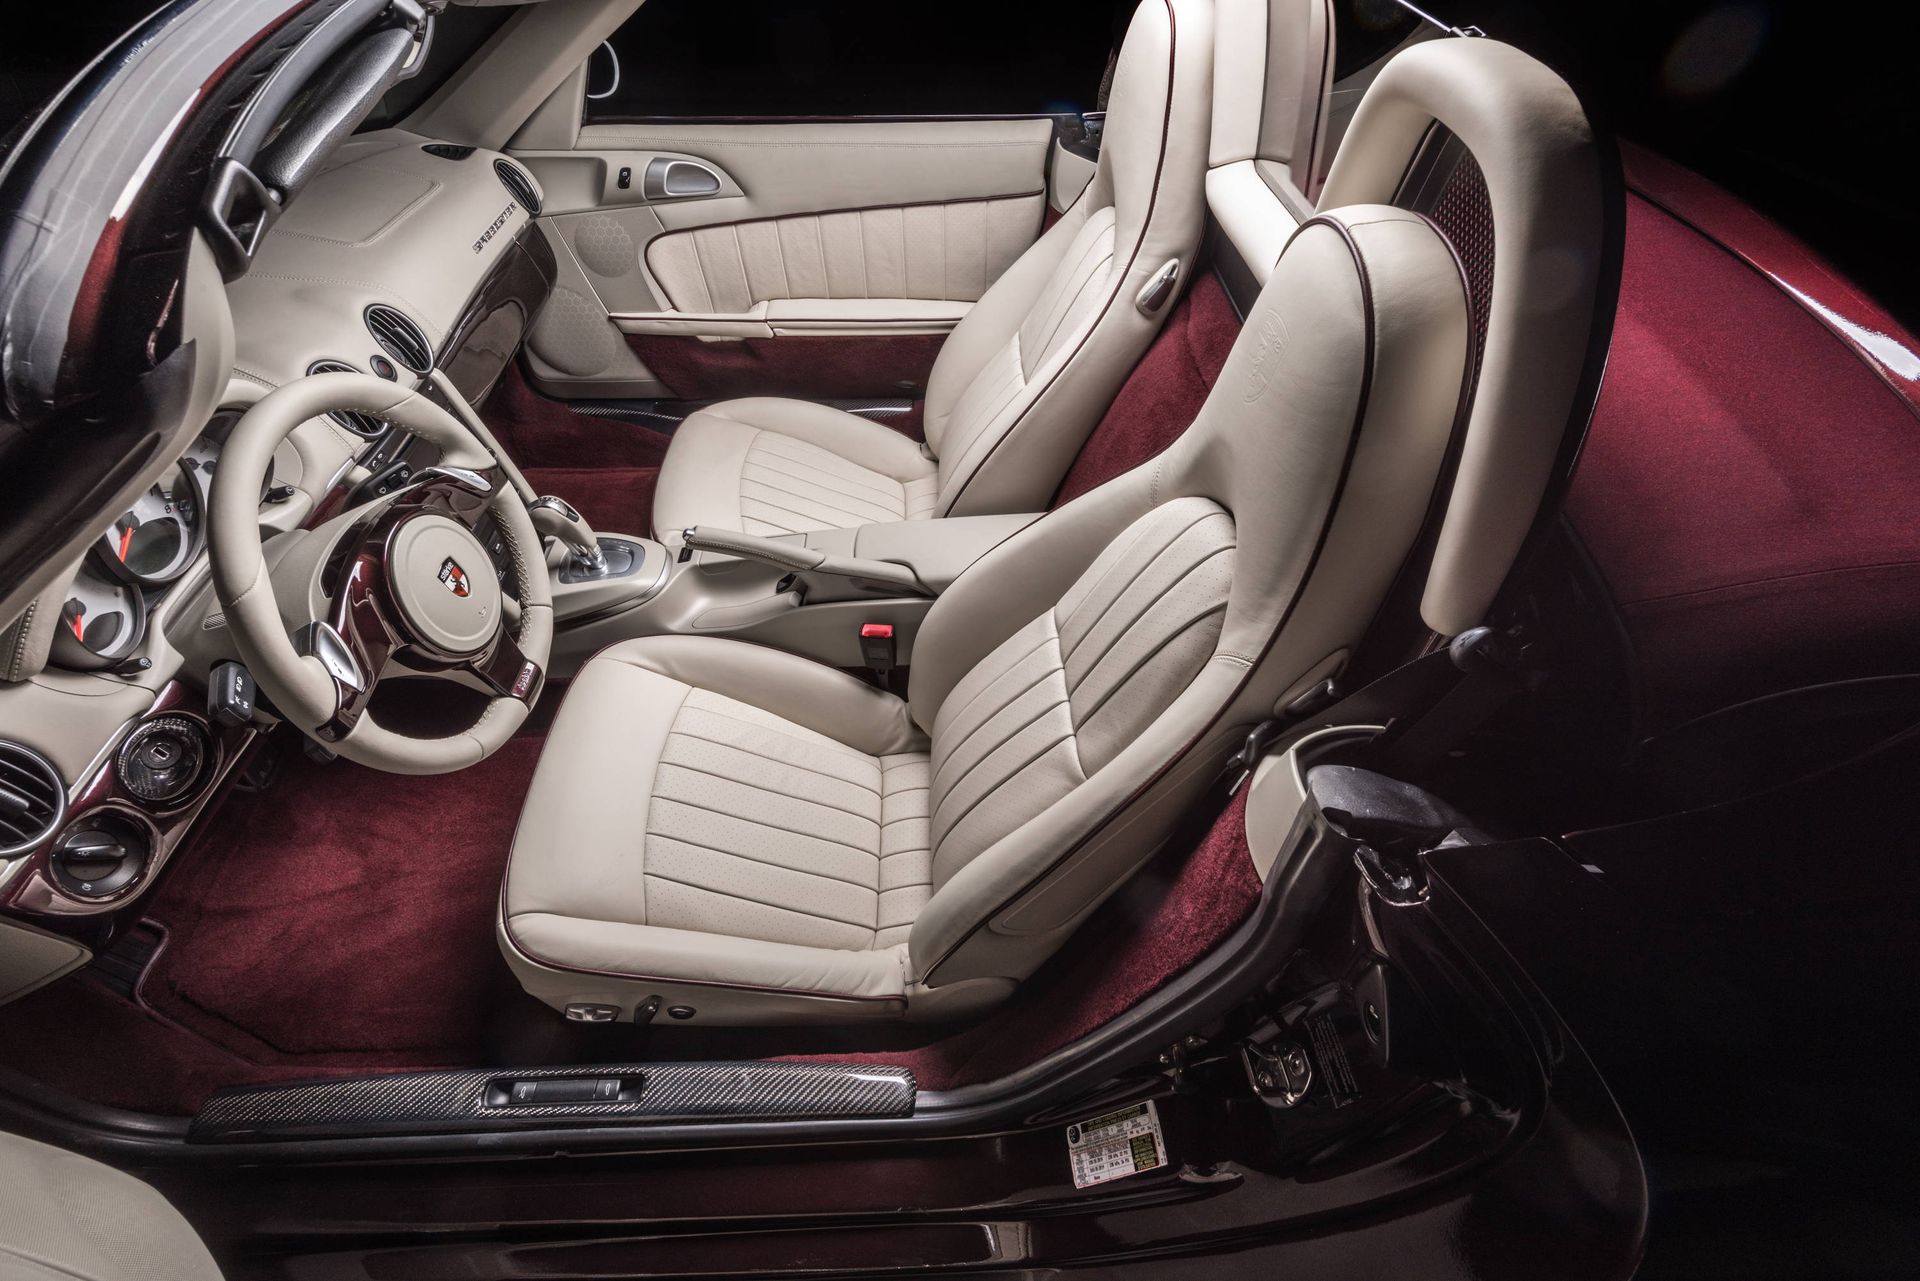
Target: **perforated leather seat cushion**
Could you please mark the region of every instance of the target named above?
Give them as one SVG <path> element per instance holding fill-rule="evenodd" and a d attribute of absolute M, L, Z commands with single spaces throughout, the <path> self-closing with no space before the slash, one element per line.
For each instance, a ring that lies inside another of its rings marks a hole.
<path fill-rule="evenodd" d="M 837 995 L 883 998 L 901 993 L 906 932 L 931 890 L 927 752 L 898 700 L 828 668 L 736 643 L 688 637 L 620 644 L 590 662 L 575 681 L 552 736 L 567 749 L 542 760 L 543 774 L 559 759 L 564 778 L 537 778 L 510 869 L 504 907 L 506 928 L 519 948 L 554 965 L 693 980 L 712 979 Z M 557 841 L 527 838 L 527 824 L 558 785 L 570 797 L 594 796 L 590 812 L 552 816 L 572 837 Z M 761 677 L 780 682 L 749 703 L 716 690 Z M 848 712 L 858 746 L 825 729 L 829 712 Z"/>
<path fill-rule="evenodd" d="M 914 442 L 887 427 L 831 407 L 774 398 L 747 398 L 719 404 L 691 415 L 676 432 L 656 490 L 654 527 L 668 537 L 693 524 L 708 524 L 768 536 L 925 518 L 934 514 L 938 486 L 935 464 Z"/>
<path fill-rule="evenodd" d="M 219 1268 L 188 1222 L 152 1187 L 97 1161 L 15 1135 L 0 1133 L 0 1276 L 12 1281 L 220 1281 Z"/>

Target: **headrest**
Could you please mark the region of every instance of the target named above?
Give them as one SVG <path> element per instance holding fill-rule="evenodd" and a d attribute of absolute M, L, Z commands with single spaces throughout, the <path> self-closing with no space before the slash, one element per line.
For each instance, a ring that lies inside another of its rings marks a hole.
<path fill-rule="evenodd" d="M 1450 132 L 1474 159 L 1484 177 L 1493 222 L 1493 269 L 1484 348 L 1465 439 L 1422 602 L 1422 616 L 1433 630 L 1450 636 L 1482 623 L 1538 512 L 1577 405 L 1599 316 L 1606 229 L 1601 158 L 1585 113 L 1568 85 L 1544 65 L 1509 45 L 1481 38 L 1453 38 L 1417 45 L 1395 55 L 1367 91 L 1341 144 L 1321 197 L 1321 208 L 1393 201 L 1436 124 Z"/>

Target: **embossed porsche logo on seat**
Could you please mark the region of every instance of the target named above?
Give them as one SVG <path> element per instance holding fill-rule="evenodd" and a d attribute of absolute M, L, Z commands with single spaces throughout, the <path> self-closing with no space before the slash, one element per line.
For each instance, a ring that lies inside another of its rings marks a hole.
<path fill-rule="evenodd" d="M 1252 403 L 1266 391 L 1278 362 L 1279 355 L 1288 338 L 1287 326 L 1275 310 L 1269 309 L 1258 319 L 1256 327 L 1258 346 L 1249 362 L 1243 398 L 1244 403 Z"/>
<path fill-rule="evenodd" d="M 466 573 L 452 557 L 447 557 L 440 568 L 438 578 L 454 596 L 465 598 L 470 595 L 471 587 Z"/>

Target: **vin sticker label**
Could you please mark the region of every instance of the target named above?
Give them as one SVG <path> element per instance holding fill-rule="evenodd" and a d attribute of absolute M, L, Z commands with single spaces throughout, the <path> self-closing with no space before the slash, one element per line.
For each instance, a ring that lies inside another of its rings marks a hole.
<path fill-rule="evenodd" d="M 1150 1100 L 1067 1127 L 1066 1135 L 1075 1188 L 1085 1188 L 1168 1165 L 1165 1143 L 1154 1103 Z"/>

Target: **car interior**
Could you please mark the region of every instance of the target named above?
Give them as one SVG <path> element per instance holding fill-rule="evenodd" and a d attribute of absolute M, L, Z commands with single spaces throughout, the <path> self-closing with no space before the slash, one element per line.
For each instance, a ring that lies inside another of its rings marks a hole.
<path fill-rule="evenodd" d="M 941 60 L 879 67 L 867 29 L 887 24 L 878 0 L 841 4 L 813 27 L 774 4 L 678 0 L 337 0 L 284 20 L 240 59 L 258 73 L 223 99 L 169 248 L 185 266 L 159 301 L 147 435 L 100 461 L 91 501 L 60 499 L 0 636 L 0 1085 L 39 1109 L 214 1159 L 351 1144 L 780 1143 L 1054 1114 L 1140 1060 L 1181 1067 L 1180 1018 L 1267 991 L 1356 893 L 1418 901 L 1393 833 L 1470 846 L 1494 839 L 1418 788 L 1519 688 L 1507 627 L 1541 608 L 1536 568 L 1597 401 L 1623 275 L 1621 157 L 1563 77 L 1516 46 L 1395 6 L 1316 0 L 1158 0 L 1048 8 L 1009 50 L 1010 5 L 956 6 Z M 195 1229 L 145 1183 L 60 1147 L 0 1134 L 0 1256 L 26 1276 L 220 1275 Z M 1339 1017 L 1299 1008 L 1316 1055 L 1381 1044 L 1374 990 L 1344 978 Z M 9 405 L 57 407 L 50 361 L 7 366 Z M 1286 1050 L 1245 1068 L 1256 1096 L 1286 1098 Z M 27 304 L 32 273 L 0 272 L 1 302 Z"/>

